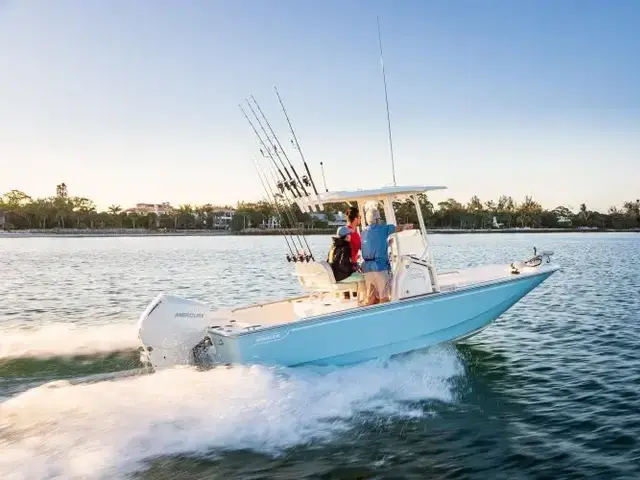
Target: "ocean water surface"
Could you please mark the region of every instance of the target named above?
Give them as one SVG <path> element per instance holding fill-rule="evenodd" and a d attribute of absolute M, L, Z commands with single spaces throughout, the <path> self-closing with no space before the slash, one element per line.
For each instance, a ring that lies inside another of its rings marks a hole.
<path fill-rule="evenodd" d="M 3 480 L 107 478 L 164 479 L 211 478 L 235 479 L 290 478 L 509 478 L 640 478 L 640 234 L 490 234 L 430 236 L 438 268 L 452 268 L 529 258 L 534 247 L 553 250 L 561 269 L 479 335 L 456 346 L 445 345 L 399 357 L 339 368 L 296 368 L 232 367 L 201 371 L 184 367 L 147 375 L 139 373 L 135 321 L 147 304 L 159 292 L 169 292 L 223 307 L 298 294 L 300 289 L 285 258 L 285 241 L 279 237 L 0 238 L 0 476 Z M 330 237 L 308 237 L 317 257 L 326 256 Z"/>

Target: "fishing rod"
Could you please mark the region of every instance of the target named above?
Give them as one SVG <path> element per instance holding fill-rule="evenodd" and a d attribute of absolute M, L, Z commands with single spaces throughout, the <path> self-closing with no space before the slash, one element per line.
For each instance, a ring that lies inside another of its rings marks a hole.
<path fill-rule="evenodd" d="M 307 173 L 309 179 L 316 195 L 318 195 L 318 192 L 314 182 L 305 158 L 301 149 L 293 128 L 288 115 L 278 91 L 276 87 L 274 86 L 275 91 L 285 116 L 294 140 L 295 142 L 295 146 L 299 153 L 301 157 Z"/>
<path fill-rule="evenodd" d="M 295 232 L 303 251 L 305 251 L 305 248 L 302 243 L 301 236 L 306 246 L 306 250 L 309 252 L 306 256 L 306 261 L 315 260 L 311 249 L 305 235 L 301 228 L 296 228 L 297 220 L 289 204 L 291 201 L 288 197 L 286 191 L 279 194 L 284 199 L 285 203 L 285 208 L 288 213 L 289 218 L 291 225 L 291 229 Z M 272 167 L 269 171 L 274 181 L 277 181 L 277 177 Z M 278 194 L 274 194 L 274 199 L 275 199 Z M 300 258 L 300 262 L 304 259 Z"/>
<path fill-rule="evenodd" d="M 254 130 L 260 141 L 267 150 L 272 161 L 272 165 L 271 172 L 274 182 L 287 202 L 291 202 L 287 195 L 287 189 L 295 199 L 295 195 L 289 186 L 292 185 L 296 182 L 292 180 L 288 183 L 277 163 L 266 146 L 261 136 L 257 131 L 252 123 L 240 105 L 240 108 Z M 313 254 L 304 233 L 302 233 L 302 238 L 306 247 L 306 251 L 299 233 L 296 233 L 301 249 L 304 253 L 304 257 L 299 257 L 301 262 L 306 256 L 306 260 L 314 259 Z M 285 203 L 285 211 L 288 215 L 288 218 L 292 226 L 293 231 L 296 232 L 295 226 L 297 220 L 288 203 Z M 279 181 L 273 171 L 274 165 L 277 170 L 285 182 Z M 292 235 L 292 242 L 295 244 Z M 264 154 L 263 152 L 263 157 L 267 157 Z M 298 228 L 298 232 L 302 230 Z M 267 140 L 269 140 L 268 135 L 267 136 Z M 255 116 L 255 111 L 253 111 L 253 112 Z M 306 252 L 308 249 L 308 255 Z"/>
<path fill-rule="evenodd" d="M 276 141 L 280 150 L 283 154 L 303 191 L 305 196 L 309 195 L 305 188 L 305 182 L 302 181 L 281 144 L 277 136 L 271 127 L 269 122 L 258 103 L 252 95 L 249 95 L 255 104 L 263 118 L 273 137 Z M 306 179 L 307 186 L 309 186 L 309 181 L 310 180 Z"/>
<path fill-rule="evenodd" d="M 301 249 L 305 254 L 306 260 L 309 261 L 309 258 L 313 259 L 313 254 L 305 236 L 300 227 L 296 228 L 297 220 L 296 216 L 291 207 L 292 200 L 289 199 L 286 192 L 282 192 L 280 193 L 273 193 L 274 201 L 278 202 L 278 197 L 282 198 L 283 207 L 287 215 L 287 217 L 291 226 L 290 228 L 295 234 L 298 240 Z M 268 170 L 275 182 L 278 179 L 272 166 Z M 301 256 L 300 261 L 304 260 Z M 293 235 L 291 235 L 292 239 L 293 241 Z M 304 249 L 306 244 L 306 250 Z M 307 249 L 309 253 L 306 253 Z"/>
<path fill-rule="evenodd" d="M 240 109 L 269 156 L 267 157 L 261 148 L 262 157 L 271 159 L 271 167 L 269 170 L 276 186 L 280 191 L 279 195 L 274 193 L 268 181 L 267 184 L 272 192 L 274 203 L 277 207 L 277 195 L 281 196 L 284 200 L 283 202 L 285 212 L 297 237 L 302 250 L 297 257 L 293 257 L 292 261 L 315 261 L 312 251 L 304 233 L 300 227 L 296 228 L 297 220 L 290 206 L 292 202 L 288 197 L 289 192 L 295 201 L 296 194 L 301 197 L 295 181 L 292 177 L 278 153 L 274 144 L 273 148 L 288 176 L 289 180 L 286 178 L 272 154 L 270 149 L 265 143 L 262 137 L 240 104 Z M 247 99 L 247 103 L 253 114 L 259 126 L 263 132 L 268 142 L 271 143 L 270 138 L 255 111 Z M 275 170 L 277 171 L 282 179 L 282 181 L 278 180 Z M 275 134 L 269 125 L 270 130 L 272 131 L 277 142 L 280 143 Z M 294 236 L 291 235 L 292 242 L 295 248 Z M 261 109 L 253 97 L 252 97 L 258 109 Z M 287 160 L 295 172 L 293 166 L 287 156 Z M 260 111 L 268 124 L 268 121 L 261 110 Z M 283 154 L 286 154 L 283 148 Z"/>
<path fill-rule="evenodd" d="M 277 197 L 279 196 L 283 198 L 283 208 L 291 225 L 291 230 L 296 234 L 300 248 L 303 253 L 299 254 L 298 261 L 309 261 L 309 259 L 314 260 L 314 256 L 307 240 L 301 228 L 296 228 L 297 220 L 295 215 L 290 206 L 290 204 L 294 202 L 288 198 L 287 190 L 280 187 L 281 193 L 273 193 L 271 186 L 267 179 L 267 184 L 272 192 L 274 200 L 277 204 Z M 274 183 L 278 186 L 282 185 L 282 182 L 278 180 L 276 170 L 282 175 L 282 173 L 277 164 L 272 157 L 272 161 L 269 165 L 271 167 L 267 169 L 271 175 Z M 291 234 L 292 243 L 295 245 L 294 237 Z M 291 194 L 293 195 L 292 189 L 288 189 Z M 267 177 L 265 173 L 265 180 Z"/>
<path fill-rule="evenodd" d="M 261 172 L 259 164 L 255 159 L 251 159 L 259 179 L 263 187 L 268 202 L 273 205 L 279 216 L 282 217 L 282 214 L 279 208 L 272 189 L 265 174 Z M 295 251 L 298 249 L 292 236 L 293 249 L 290 245 L 285 234 L 285 239 L 289 248 L 291 255 L 295 255 Z"/>
<path fill-rule="evenodd" d="M 267 147 L 262 138 L 244 110 L 241 105 L 238 105 L 240 109 L 256 135 L 262 145 L 267 152 L 273 163 L 276 167 L 283 181 L 277 181 L 276 184 L 280 191 L 282 192 L 286 189 L 291 189 L 291 185 L 285 176 L 275 160 L 272 155 L 269 148 Z M 261 148 L 260 150 L 263 156 L 266 156 L 263 150 Z"/>
<path fill-rule="evenodd" d="M 277 149 L 275 145 L 271 144 L 273 149 L 289 178 L 289 183 L 296 191 L 298 198 L 302 197 L 298 188 L 296 181 L 294 180 L 279 154 Z M 247 103 L 255 118 L 259 126 L 263 132 L 269 143 L 272 143 L 263 125 L 255 111 L 247 99 Z"/>
<path fill-rule="evenodd" d="M 282 213 L 281 213 L 276 200 L 270 185 L 267 190 L 268 181 L 263 180 L 258 164 L 255 160 L 252 160 L 254 167 L 266 194 L 268 200 L 271 204 L 270 195 L 269 191 L 273 197 L 273 204 L 279 216 L 282 217 Z M 297 258 L 295 253 L 297 248 L 294 240 L 292 235 L 291 238 L 291 242 L 294 246 L 292 248 L 283 229 L 281 229 L 286 242 L 290 253 L 286 257 L 288 262 L 294 261 L 295 262 Z"/>

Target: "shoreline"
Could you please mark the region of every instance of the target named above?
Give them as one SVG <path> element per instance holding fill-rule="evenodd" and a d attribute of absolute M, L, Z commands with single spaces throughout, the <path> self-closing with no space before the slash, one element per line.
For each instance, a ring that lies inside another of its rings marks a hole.
<path fill-rule="evenodd" d="M 278 236 L 287 233 L 295 233 L 299 231 L 277 230 L 248 230 L 242 231 L 208 230 L 159 231 L 126 229 L 94 230 L 83 229 L 85 230 L 66 229 L 46 231 L 38 230 L 0 231 L 0 238 L 18 238 L 55 237 L 82 238 L 93 237 L 97 238 L 106 237 L 182 237 L 205 236 Z M 567 233 L 640 233 L 640 229 L 604 229 L 594 228 L 590 229 L 568 228 L 523 228 L 481 229 L 439 229 L 427 229 L 427 234 L 505 234 L 509 233 L 522 234 Z M 335 234 L 335 229 L 315 229 L 304 231 L 304 235 L 308 236 L 315 235 L 331 235 Z"/>

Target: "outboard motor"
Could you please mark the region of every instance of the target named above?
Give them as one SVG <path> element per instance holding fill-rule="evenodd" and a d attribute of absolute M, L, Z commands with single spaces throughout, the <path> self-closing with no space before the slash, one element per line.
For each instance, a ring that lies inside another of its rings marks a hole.
<path fill-rule="evenodd" d="M 159 294 L 149 305 L 140 317 L 138 325 L 138 336 L 142 344 L 141 349 L 141 361 L 149 364 L 156 370 L 181 365 L 191 365 L 195 364 L 194 348 L 203 345 L 209 320 L 209 306 L 203 303 L 163 294 Z"/>

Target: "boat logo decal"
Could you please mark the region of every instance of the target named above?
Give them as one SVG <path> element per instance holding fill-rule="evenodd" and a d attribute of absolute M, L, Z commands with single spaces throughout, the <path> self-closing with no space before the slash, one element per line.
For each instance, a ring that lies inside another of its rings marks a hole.
<path fill-rule="evenodd" d="M 258 343 L 262 343 L 272 341 L 279 340 L 281 337 L 280 333 L 275 333 L 267 335 L 256 338 L 255 342 Z"/>
<path fill-rule="evenodd" d="M 179 312 L 174 315 L 175 318 L 182 318 L 186 317 L 191 318 L 202 318 L 206 315 L 204 313 L 186 312 Z"/>
<path fill-rule="evenodd" d="M 254 341 L 254 346 L 281 340 L 285 338 L 289 335 L 290 331 L 290 330 L 284 332 L 276 332 L 270 333 L 257 337 Z"/>

